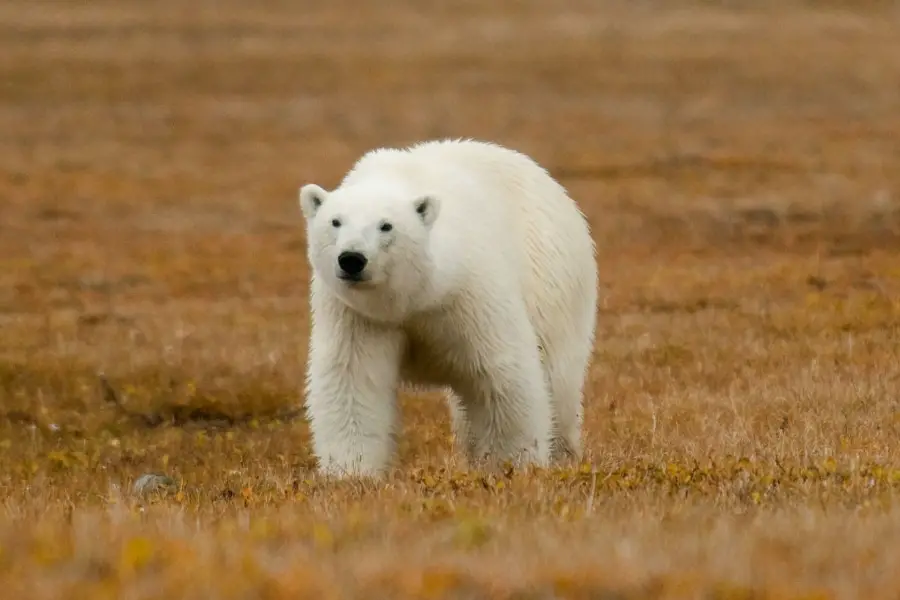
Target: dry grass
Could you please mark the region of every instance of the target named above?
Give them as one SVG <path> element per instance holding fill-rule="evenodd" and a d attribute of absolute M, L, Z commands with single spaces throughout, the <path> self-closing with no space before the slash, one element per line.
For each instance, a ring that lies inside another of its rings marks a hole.
<path fill-rule="evenodd" d="M 900 12 L 890 2 L 765 2 L 722 9 L 689 2 L 462 2 L 437 10 L 409 0 L 380 5 L 343 0 L 307 6 L 286 2 L 11 1 L 0 7 L 0 483 L 0 584 L 9 598 L 888 598 L 900 587 L 900 196 Z M 365 149 L 440 136 L 488 138 L 529 152 L 568 185 L 589 216 L 601 253 L 604 298 L 586 408 L 586 461 L 578 468 L 489 476 L 464 470 L 451 450 L 446 409 L 433 398 L 403 398 L 405 431 L 397 470 L 386 484 L 326 483 L 315 478 L 300 406 L 307 330 L 306 269 L 296 189 L 308 180 L 330 187 Z M 147 472 L 167 473 L 175 484 L 147 497 L 132 494 L 134 479 Z"/>

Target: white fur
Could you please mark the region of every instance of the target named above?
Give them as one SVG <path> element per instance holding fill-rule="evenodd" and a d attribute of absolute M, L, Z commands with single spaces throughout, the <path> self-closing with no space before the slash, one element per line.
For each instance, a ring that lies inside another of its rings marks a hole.
<path fill-rule="evenodd" d="M 393 457 L 397 390 L 402 384 L 448 387 L 454 432 L 472 459 L 516 460 L 542 465 L 563 454 L 581 456 L 582 388 L 594 344 L 598 280 L 594 246 L 585 218 L 563 188 L 527 156 L 486 142 L 448 140 L 427 142 L 405 149 L 378 149 L 362 157 L 333 192 L 310 183 L 300 190 L 300 203 L 307 222 L 308 257 L 313 271 L 310 293 L 312 317 L 306 397 L 314 448 L 322 470 L 333 475 L 374 475 L 384 472 Z M 348 249 L 368 257 L 366 282 L 351 285 L 338 278 L 337 256 Z M 388 233 L 379 229 L 386 220 L 394 227 Z"/>

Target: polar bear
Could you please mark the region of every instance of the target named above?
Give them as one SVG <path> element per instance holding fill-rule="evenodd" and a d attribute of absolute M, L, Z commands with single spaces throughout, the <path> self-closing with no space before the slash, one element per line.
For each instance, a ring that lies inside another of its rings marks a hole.
<path fill-rule="evenodd" d="M 310 294 L 311 321 L 305 403 L 320 472 L 340 476 L 378 476 L 386 471 L 394 454 L 398 388 L 405 385 L 447 388 L 455 439 L 463 445 L 470 462 L 481 461 L 487 467 L 504 461 L 545 466 L 559 457 L 581 457 L 582 389 L 593 350 L 598 296 L 598 278 L 594 243 L 585 217 L 561 185 L 528 156 L 492 143 L 469 140 L 434 140 L 403 149 L 383 148 L 368 152 L 358 160 L 335 190 L 328 191 L 311 182 L 301 187 L 298 199 L 306 222 L 307 254 L 311 269 Z"/>

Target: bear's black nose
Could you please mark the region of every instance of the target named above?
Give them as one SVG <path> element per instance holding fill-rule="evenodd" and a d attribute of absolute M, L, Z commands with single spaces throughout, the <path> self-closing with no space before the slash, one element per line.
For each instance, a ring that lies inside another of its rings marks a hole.
<path fill-rule="evenodd" d="M 345 251 L 340 254 L 338 258 L 338 264 L 343 271 L 349 275 L 359 275 L 365 269 L 367 262 L 366 257 L 361 253 L 353 251 Z"/>

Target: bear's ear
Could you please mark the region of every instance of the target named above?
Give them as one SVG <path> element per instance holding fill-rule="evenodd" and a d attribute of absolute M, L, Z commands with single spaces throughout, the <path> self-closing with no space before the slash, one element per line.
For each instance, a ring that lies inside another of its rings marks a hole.
<path fill-rule="evenodd" d="M 328 196 L 328 192 L 319 186 L 311 183 L 305 185 L 300 189 L 299 196 L 299 201 L 302 212 L 304 216 L 307 220 L 311 220 L 315 215 Z"/>
<path fill-rule="evenodd" d="M 430 227 L 435 221 L 440 211 L 440 201 L 437 197 L 430 195 L 418 197 L 414 203 L 415 211 L 422 220 L 426 227 Z"/>

